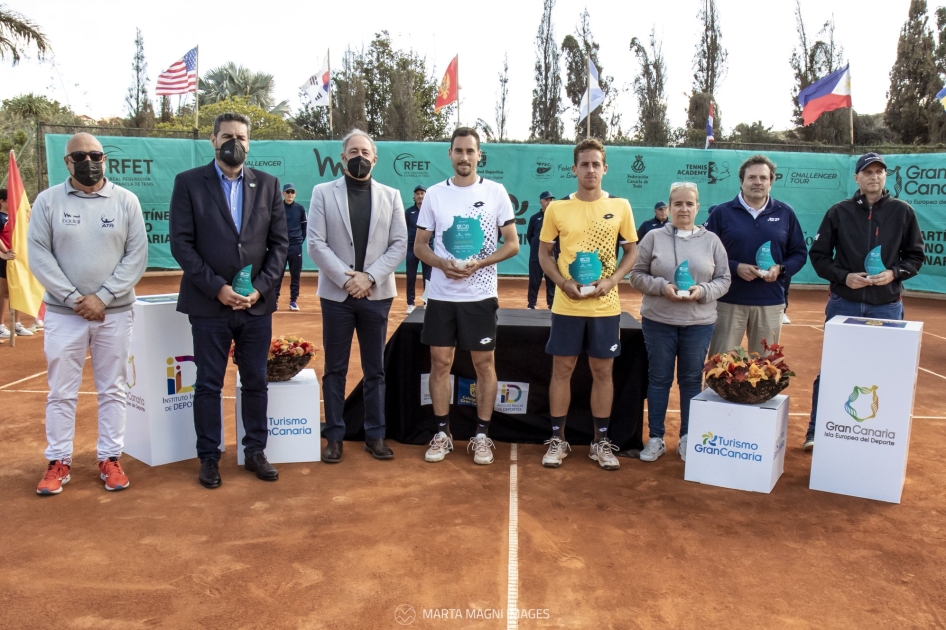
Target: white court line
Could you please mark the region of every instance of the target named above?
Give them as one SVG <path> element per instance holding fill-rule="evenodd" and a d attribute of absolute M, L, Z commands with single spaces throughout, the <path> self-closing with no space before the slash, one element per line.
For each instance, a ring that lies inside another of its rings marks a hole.
<path fill-rule="evenodd" d="M 945 337 L 938 335 L 925 331 L 924 330 L 924 334 L 927 334 L 940 339 L 946 340 L 946 337 Z"/>
<path fill-rule="evenodd" d="M 518 505 L 517 444 L 512 443 L 510 453 L 510 479 L 509 504 L 507 592 L 507 630 L 518 630 L 518 593 L 519 585 L 518 562 Z"/>
<path fill-rule="evenodd" d="M 47 374 L 47 370 L 36 374 L 35 374 L 1 386 L 0 385 L 0 390 L 3 390 L 7 388 L 43 375 Z"/>
<path fill-rule="evenodd" d="M 6 393 L 37 393 L 48 394 L 50 390 L 0 390 Z M 87 392 L 81 391 L 77 393 L 80 395 L 97 395 L 97 392 Z M 222 396 L 223 399 L 235 400 L 235 396 Z"/>
<path fill-rule="evenodd" d="M 927 369 L 920 367 L 918 369 L 938 377 L 943 379 L 946 380 L 946 376 L 937 373 Z"/>
<path fill-rule="evenodd" d="M 809 325 L 808 327 L 815 329 L 819 331 L 824 332 L 823 326 L 819 326 Z"/>

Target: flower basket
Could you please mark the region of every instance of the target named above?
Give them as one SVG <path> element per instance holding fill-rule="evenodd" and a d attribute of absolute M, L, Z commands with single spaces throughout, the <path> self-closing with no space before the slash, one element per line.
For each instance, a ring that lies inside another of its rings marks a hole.
<path fill-rule="evenodd" d="M 290 380 L 307 366 L 316 353 L 315 346 L 301 338 L 292 336 L 272 338 L 267 360 L 267 382 L 280 382 Z M 231 344 L 230 355 L 236 365 L 236 358 L 234 352 L 235 345 Z"/>
<path fill-rule="evenodd" d="M 763 338 L 762 345 L 766 354 L 748 353 L 741 347 L 729 352 L 716 354 L 709 358 L 704 367 L 703 372 L 706 377 L 706 385 L 724 399 L 731 402 L 743 404 L 759 404 L 769 400 L 777 395 L 789 385 L 789 378 L 795 375 L 785 362 L 783 347 L 777 344 L 769 346 Z"/>
<path fill-rule="evenodd" d="M 776 396 L 789 385 L 789 376 L 784 376 L 779 381 L 769 380 L 759 382 L 754 386 L 747 381 L 727 381 L 723 378 L 711 377 L 706 378 L 706 385 L 722 398 L 730 402 L 745 404 L 759 404 L 767 401 Z"/>

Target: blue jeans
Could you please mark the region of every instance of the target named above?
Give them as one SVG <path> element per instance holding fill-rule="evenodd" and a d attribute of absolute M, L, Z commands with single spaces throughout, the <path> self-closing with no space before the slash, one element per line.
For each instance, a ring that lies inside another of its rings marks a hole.
<path fill-rule="evenodd" d="M 254 315 L 242 310 L 234 310 L 225 317 L 209 317 L 189 316 L 193 338 L 194 356 L 197 372 L 193 405 L 198 457 L 202 460 L 209 459 L 220 460 L 219 447 L 222 437 L 221 395 L 232 340 L 235 346 L 234 357 L 237 363 L 242 387 L 242 411 L 245 434 L 242 443 L 247 457 L 265 450 L 268 433 L 267 406 L 268 402 L 267 361 L 272 332 L 272 315 Z"/>
<path fill-rule="evenodd" d="M 882 305 L 874 305 L 851 301 L 831 293 L 825 309 L 826 322 L 838 315 L 854 317 L 894 320 L 902 320 L 904 313 L 903 304 L 901 300 Z M 820 385 L 820 373 L 814 381 L 813 388 L 810 420 L 805 439 L 813 439 L 815 432 L 817 407 Z"/>
<path fill-rule="evenodd" d="M 649 361 L 649 381 L 647 393 L 648 405 L 648 420 L 650 437 L 664 438 L 665 420 L 670 390 L 676 366 L 681 408 L 680 437 L 687 435 L 690 409 L 690 400 L 702 391 L 702 372 L 715 324 L 684 326 L 674 326 L 643 318 L 641 322 Z"/>

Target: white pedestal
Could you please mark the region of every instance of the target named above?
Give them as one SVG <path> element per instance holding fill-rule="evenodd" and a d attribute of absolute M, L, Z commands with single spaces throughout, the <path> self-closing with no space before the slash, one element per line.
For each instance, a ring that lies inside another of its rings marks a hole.
<path fill-rule="evenodd" d="M 749 405 L 728 402 L 708 388 L 691 400 L 687 453 L 685 468 L 685 480 L 729 488 L 766 493 L 770 492 L 783 472 L 788 421 L 789 396 L 779 395 L 764 403 Z"/>
<path fill-rule="evenodd" d="M 187 316 L 176 311 L 177 294 L 140 296 L 134 304 L 134 321 L 127 375 L 128 390 L 124 452 L 151 466 L 156 466 L 197 457 L 193 409 L 194 386 L 196 377 L 191 330 Z"/>
<path fill-rule="evenodd" d="M 915 389 L 923 326 L 922 322 L 879 320 L 837 316 L 826 323 L 810 483 L 811 489 L 890 502 L 899 503 L 905 479 Z"/>
<path fill-rule="evenodd" d="M 320 461 L 321 438 L 320 429 L 320 388 L 314 369 L 308 368 L 303 370 L 289 381 L 281 382 L 269 382 L 268 387 L 268 429 L 267 446 L 264 452 L 269 462 L 274 463 L 307 462 Z M 244 465 L 244 455 L 242 440 L 245 434 L 242 417 L 241 383 L 238 374 L 236 389 L 236 411 L 237 455 L 238 465 Z"/>

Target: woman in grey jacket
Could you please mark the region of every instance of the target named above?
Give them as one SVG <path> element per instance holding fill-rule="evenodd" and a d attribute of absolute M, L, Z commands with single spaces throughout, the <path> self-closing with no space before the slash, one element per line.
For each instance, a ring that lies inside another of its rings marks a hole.
<path fill-rule="evenodd" d="M 630 273 L 630 284 L 644 295 L 641 308 L 642 326 L 649 359 L 648 416 L 650 439 L 639 457 L 644 461 L 654 461 L 666 451 L 664 440 L 666 411 L 675 368 L 680 392 L 681 420 L 677 451 L 685 461 L 690 400 L 701 392 L 703 367 L 716 322 L 716 300 L 728 291 L 731 279 L 727 255 L 719 237 L 694 223 L 699 206 L 697 185 L 691 182 L 673 183 L 670 192 L 670 222 L 662 228 L 651 231 L 638 244 L 638 257 Z M 694 283 L 687 292 L 680 291 L 674 283 L 675 270 L 686 260 Z"/>

